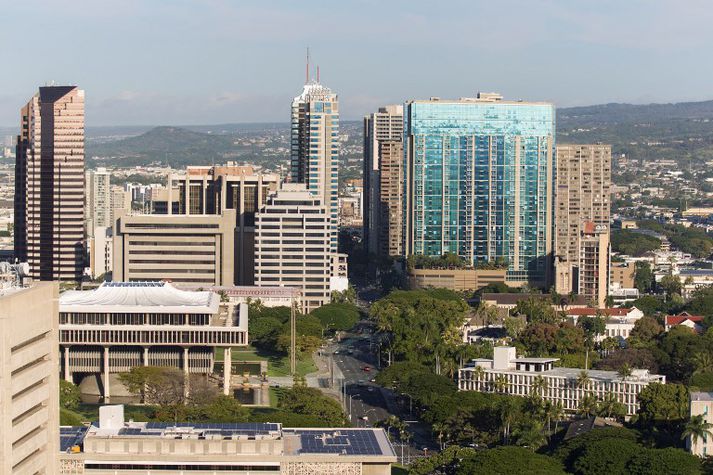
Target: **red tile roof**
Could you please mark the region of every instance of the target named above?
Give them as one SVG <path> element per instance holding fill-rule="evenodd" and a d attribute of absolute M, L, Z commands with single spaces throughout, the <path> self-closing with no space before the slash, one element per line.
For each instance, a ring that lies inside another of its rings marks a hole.
<path fill-rule="evenodd" d="M 610 317 L 615 316 L 626 316 L 632 310 L 629 308 L 612 308 L 600 309 L 588 307 L 586 308 L 574 308 L 567 311 L 567 315 L 574 316 L 597 316 L 597 314 L 604 316 Z"/>
<path fill-rule="evenodd" d="M 666 315 L 666 326 L 673 326 L 678 325 L 682 323 L 687 320 L 689 320 L 695 323 L 700 323 L 704 321 L 704 317 L 699 315 L 691 315 L 686 312 L 683 312 L 678 315 Z"/>

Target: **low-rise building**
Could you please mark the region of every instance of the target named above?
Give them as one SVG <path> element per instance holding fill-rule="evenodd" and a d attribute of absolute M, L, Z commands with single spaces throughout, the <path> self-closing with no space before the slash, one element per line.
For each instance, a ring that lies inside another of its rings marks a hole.
<path fill-rule="evenodd" d="M 627 417 L 636 414 L 639 407 L 638 395 L 643 388 L 651 383 L 665 383 L 665 376 L 651 373 L 644 369 L 635 369 L 629 377 L 623 378 L 615 371 L 590 370 L 585 372 L 587 378 L 582 378 L 582 368 L 554 367 L 559 358 L 518 358 L 514 347 L 495 347 L 493 359 L 474 359 L 471 364 L 459 370 L 458 386 L 460 390 L 507 394 L 518 396 L 529 396 L 533 391 L 533 387 L 539 385 L 540 396 L 545 400 L 561 404 L 565 411 L 573 412 L 578 410 L 582 399 L 589 394 L 601 399 L 608 394 L 613 394 L 621 404 L 625 405 Z"/>
<path fill-rule="evenodd" d="M 605 333 L 596 337 L 596 341 L 600 342 L 607 338 L 614 338 L 627 339 L 634 327 L 636 322 L 645 315 L 643 312 L 635 307 L 629 308 L 606 308 L 602 309 L 592 308 L 577 308 L 567 311 L 567 316 L 576 324 L 579 317 L 601 317 L 605 319 Z"/>
<path fill-rule="evenodd" d="M 669 331 L 676 326 L 684 326 L 698 333 L 702 333 L 704 317 L 699 315 L 692 315 L 687 312 L 682 312 L 677 315 L 667 315 L 665 318 L 665 331 Z"/>
<path fill-rule="evenodd" d="M 445 288 L 457 291 L 475 291 L 490 284 L 497 283 L 505 283 L 507 269 L 413 269 L 408 272 L 408 277 L 409 287 L 413 289 L 436 288 Z"/>
<path fill-rule="evenodd" d="M 281 424 L 271 423 L 220 424 L 180 422 L 160 423 L 124 422 L 123 406 L 102 406 L 98 423 L 87 427 L 61 427 L 62 444 L 59 456 L 59 474 L 79 474 L 114 475 L 118 473 L 146 474 L 172 473 L 244 475 L 249 474 L 312 475 L 387 475 L 391 473 L 391 464 L 397 461 L 395 452 L 383 429 L 369 428 L 283 428 Z"/>
<path fill-rule="evenodd" d="M 207 291 L 196 292 L 182 291 L 165 282 L 105 282 L 97 289 L 89 291 L 68 291 L 61 294 L 59 305 L 60 323 L 59 342 L 61 357 L 60 370 L 65 380 L 80 383 L 85 392 L 97 388 L 96 396 L 107 403 L 113 395 L 128 397 L 118 379 L 118 373 L 126 372 L 137 366 L 168 366 L 182 369 L 186 375 L 195 374 L 207 375 L 213 372 L 216 348 L 223 348 L 225 361 L 232 361 L 232 348 L 247 346 L 247 304 L 220 306 L 220 295 Z M 230 385 L 230 365 L 224 365 L 224 391 L 227 395 Z"/>
<path fill-rule="evenodd" d="M 695 416 L 702 416 L 705 423 L 713 424 L 713 392 L 691 392 L 689 398 L 689 414 L 692 419 Z M 696 437 L 695 439 L 691 436 L 686 437 L 686 447 L 691 453 L 700 457 L 706 457 L 713 453 L 713 436 L 705 432 L 702 437 Z"/>

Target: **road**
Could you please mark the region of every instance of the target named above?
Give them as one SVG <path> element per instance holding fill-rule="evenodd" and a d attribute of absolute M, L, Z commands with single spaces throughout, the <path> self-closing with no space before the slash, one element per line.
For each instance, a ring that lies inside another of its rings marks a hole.
<path fill-rule="evenodd" d="M 417 422 L 410 412 L 409 398 L 401 397 L 373 382 L 378 372 L 377 362 L 378 356 L 378 347 L 371 323 L 362 323 L 355 328 L 355 332 L 346 334 L 340 342 L 335 342 L 328 347 L 326 352 L 332 355 L 334 364 L 338 366 L 344 377 L 345 409 L 355 427 L 371 427 L 377 422 L 394 415 L 408 422 L 408 430 L 412 435 L 409 447 L 404 447 L 404 457 L 408 458 L 422 455 L 424 446 L 430 450 L 437 449 L 437 444 L 432 440 L 430 428 L 427 424 Z M 397 441 L 394 446 L 400 457 L 402 448 Z M 366 366 L 369 370 L 365 371 Z"/>

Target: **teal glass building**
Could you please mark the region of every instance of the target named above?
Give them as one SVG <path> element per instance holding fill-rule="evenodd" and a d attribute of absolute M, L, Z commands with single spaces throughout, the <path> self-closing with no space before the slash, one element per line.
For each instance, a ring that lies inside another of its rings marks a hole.
<path fill-rule="evenodd" d="M 551 103 L 505 102 L 498 94 L 479 94 L 477 98 L 453 100 L 432 99 L 425 101 L 410 101 L 404 105 L 404 251 L 406 255 L 417 254 L 437 256 L 447 253 L 458 254 L 474 264 L 499 263 L 508 265 L 507 281 L 548 287 L 552 279 L 553 217 L 553 196 L 555 180 L 555 109 Z"/>

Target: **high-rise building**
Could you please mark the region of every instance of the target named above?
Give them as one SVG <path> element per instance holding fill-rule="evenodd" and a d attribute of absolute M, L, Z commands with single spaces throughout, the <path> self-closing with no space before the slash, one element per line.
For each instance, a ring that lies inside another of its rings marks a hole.
<path fill-rule="evenodd" d="M 110 219 L 108 226 L 112 226 L 119 215 L 130 214 L 132 207 L 132 199 L 131 192 L 126 190 L 120 186 L 115 185 L 110 188 L 109 220 Z"/>
<path fill-rule="evenodd" d="M 86 230 L 87 236 L 93 236 L 94 228 L 111 226 L 111 188 L 110 181 L 111 173 L 101 166 L 95 170 L 88 170 L 85 174 L 85 210 Z"/>
<path fill-rule="evenodd" d="M 0 290 L 0 474 L 58 474 L 55 466 L 59 441 L 58 342 L 58 288 L 56 283 L 42 282 L 28 288 L 12 288 Z"/>
<path fill-rule="evenodd" d="M 228 164 L 223 166 L 189 166 L 184 173 L 170 175 L 167 188 L 157 195 L 158 200 L 152 200 L 152 209 L 158 214 L 187 215 L 210 215 L 219 214 L 226 210 L 235 210 L 235 248 L 232 254 L 235 260 L 233 264 L 234 272 L 234 282 L 227 282 L 222 285 L 254 285 L 254 251 L 255 213 L 266 201 L 269 194 L 278 188 L 280 180 L 279 175 L 258 173 L 251 167 Z"/>
<path fill-rule="evenodd" d="M 585 223 L 591 223 L 608 234 L 610 217 L 611 159 L 611 146 L 602 144 L 576 145 L 557 145 L 556 153 L 557 161 L 557 177 L 555 219 L 555 250 L 556 290 L 562 294 L 578 291 L 580 270 L 578 266 L 583 249 L 582 237 L 591 233 L 584 233 Z M 605 274 L 608 265 L 599 270 Z M 606 277 L 597 277 L 600 280 Z M 606 239 L 608 245 L 608 235 Z"/>
<path fill-rule="evenodd" d="M 338 226 L 338 200 L 339 112 L 337 95 L 317 81 L 308 81 L 301 94 L 293 99 L 292 105 L 291 126 L 291 182 L 305 184 L 308 190 L 315 195 L 326 208 L 331 221 L 330 228 L 331 233 L 330 242 L 333 252 L 337 252 Z"/>
<path fill-rule="evenodd" d="M 364 223 L 364 236 L 368 252 L 375 254 L 396 256 L 401 254 L 402 226 L 403 211 L 402 202 L 403 177 L 401 172 L 403 167 L 403 105 L 389 105 L 364 118 L 364 161 L 363 165 L 364 189 L 365 194 L 363 215 Z"/>
<path fill-rule="evenodd" d="M 576 266 L 577 270 L 576 293 L 587 298 L 599 308 L 605 308 L 609 282 L 609 229 L 607 225 L 597 225 L 589 221 L 584 223 L 580 240 L 580 254 Z"/>
<path fill-rule="evenodd" d="M 301 184 L 285 184 L 282 189 L 269 197 L 267 203 L 256 215 L 255 232 L 255 283 L 259 286 L 284 286 L 302 289 L 302 297 L 303 311 L 308 312 L 330 302 L 331 290 L 343 290 L 347 286 L 339 287 L 339 280 L 346 281 L 346 264 L 339 254 L 332 252 L 330 247 L 331 221 L 327 208 L 321 204 L 320 198 L 311 193 Z M 336 269 L 341 264 L 344 269 Z"/>
<path fill-rule="evenodd" d="M 405 166 L 404 171 L 404 255 L 420 254 L 434 256 L 450 253 L 461 256 L 474 265 L 489 263 L 507 266 L 507 279 L 512 285 L 527 283 L 546 287 L 551 279 L 551 256 L 553 248 L 553 216 L 555 168 L 555 112 L 553 104 L 503 101 L 501 95 L 480 93 L 477 98 L 462 98 L 458 100 L 432 99 L 406 102 L 404 113 Z"/>
<path fill-rule="evenodd" d="M 19 257 L 26 257 L 30 265 L 30 271 L 33 278 L 43 280 L 81 280 L 84 263 L 84 208 L 85 204 L 84 165 L 84 91 L 74 86 L 49 86 L 39 88 L 39 92 L 22 109 L 21 135 L 18 142 L 17 173 L 16 225 L 18 229 L 16 246 Z"/>

